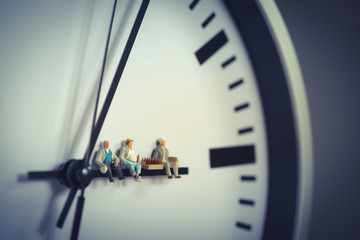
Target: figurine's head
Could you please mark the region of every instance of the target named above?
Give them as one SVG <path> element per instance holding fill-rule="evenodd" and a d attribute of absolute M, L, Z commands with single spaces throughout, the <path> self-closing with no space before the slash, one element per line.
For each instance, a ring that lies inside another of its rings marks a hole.
<path fill-rule="evenodd" d="M 104 148 L 108 149 L 110 146 L 110 141 L 109 140 L 105 140 L 104 143 Z"/>
<path fill-rule="evenodd" d="M 133 144 L 133 142 L 134 140 L 129 138 L 128 139 L 127 138 L 125 142 L 128 147 L 132 148 Z"/>
<path fill-rule="evenodd" d="M 163 138 L 161 138 L 157 140 L 157 144 L 163 147 L 165 147 L 166 143 L 166 140 Z"/>

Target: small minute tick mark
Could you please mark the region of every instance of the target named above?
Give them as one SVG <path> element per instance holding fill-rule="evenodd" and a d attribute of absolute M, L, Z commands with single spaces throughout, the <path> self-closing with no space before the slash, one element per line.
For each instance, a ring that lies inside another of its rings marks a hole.
<path fill-rule="evenodd" d="M 189 6 L 190 10 L 193 10 L 196 6 L 198 4 L 199 0 L 194 0 Z"/>
<path fill-rule="evenodd" d="M 232 90 L 240 85 L 244 82 L 243 79 L 241 79 L 229 85 L 229 90 Z"/>
<path fill-rule="evenodd" d="M 233 56 L 231 57 L 222 63 L 221 67 L 222 65 L 222 68 L 228 67 L 227 66 L 236 60 L 236 58 L 237 57 Z"/>
<path fill-rule="evenodd" d="M 204 28 L 215 18 L 215 14 L 213 11 L 202 24 L 202 28 Z"/>

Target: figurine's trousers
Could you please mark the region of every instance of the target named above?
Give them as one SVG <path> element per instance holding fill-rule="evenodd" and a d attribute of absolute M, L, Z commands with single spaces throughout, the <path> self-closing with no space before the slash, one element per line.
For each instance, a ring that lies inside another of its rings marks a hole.
<path fill-rule="evenodd" d="M 107 173 L 110 180 L 113 179 L 112 172 L 111 168 L 112 169 L 114 167 L 116 169 L 118 177 L 121 178 L 119 177 L 123 177 L 122 171 L 121 169 L 120 162 L 117 167 L 114 166 L 114 162 L 108 162 L 110 163 L 106 163 L 106 164 L 108 168 L 108 169 Z"/>
<path fill-rule="evenodd" d="M 124 163 L 125 167 L 129 169 L 132 176 L 136 174 L 140 174 L 141 172 L 141 164 L 137 162 L 134 162 L 129 160 L 125 160 Z"/>
<path fill-rule="evenodd" d="M 170 176 L 172 176 L 170 169 L 171 168 L 173 168 L 174 174 L 176 176 L 180 175 L 178 173 L 178 163 L 174 162 L 166 162 L 165 164 L 164 162 L 164 167 L 167 175 Z"/>

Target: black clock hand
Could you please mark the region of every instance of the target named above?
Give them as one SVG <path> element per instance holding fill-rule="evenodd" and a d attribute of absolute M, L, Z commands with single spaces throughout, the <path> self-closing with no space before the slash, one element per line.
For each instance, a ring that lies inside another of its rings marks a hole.
<path fill-rule="evenodd" d="M 100 95 L 103 78 L 105 67 L 108 49 L 111 33 L 117 2 L 116 0 L 114 2 L 111 20 L 109 29 L 108 34 L 105 50 L 101 74 L 95 106 L 92 125 L 91 127 L 91 131 L 90 144 L 94 135 L 93 136 L 97 110 Z M 78 198 L 78 200 L 72 228 L 71 239 L 77 239 L 79 231 L 82 213 L 83 208 L 85 199 L 84 196 L 84 188 L 81 189 L 81 194 Z M 78 188 L 72 188 L 70 192 L 59 219 L 57 226 L 61 228 L 64 222 L 74 198 Z M 89 147 L 85 154 L 83 167 L 86 168 L 88 164 L 91 153 Z"/>
<path fill-rule="evenodd" d="M 58 172 L 58 180 L 67 186 L 72 189 L 69 194 L 65 204 L 61 212 L 60 216 L 56 225 L 60 228 L 62 228 L 77 191 L 78 189 L 82 189 L 82 196 L 83 194 L 83 189 L 87 187 L 90 183 L 92 179 L 92 172 L 90 168 L 83 168 L 83 160 L 70 160 L 61 166 Z"/>
<path fill-rule="evenodd" d="M 72 229 L 71 238 L 72 240 L 76 240 L 78 236 L 79 232 L 80 225 L 82 214 L 84 203 L 85 199 L 83 195 L 84 195 L 84 190 L 83 188 L 81 194 L 78 198 L 78 200 L 75 214 L 74 221 Z"/>
<path fill-rule="evenodd" d="M 108 34 L 107 41 L 105 49 L 104 57 L 103 62 L 101 74 L 99 84 L 96 102 L 95 105 L 94 113 L 93 118 L 91 129 L 91 135 L 89 145 L 91 144 L 94 132 L 94 128 L 96 120 L 96 117 L 99 100 L 104 73 L 105 69 L 106 61 L 108 50 L 111 34 L 114 16 L 117 3 L 117 0 L 115 0 L 114 3 L 111 20 L 109 29 Z M 84 160 L 84 167 L 86 167 L 89 163 L 89 161 L 91 153 L 90 148 L 88 148 L 85 155 Z"/>
<path fill-rule="evenodd" d="M 65 221 L 66 217 L 71 205 L 74 198 L 76 194 L 77 190 L 76 188 L 72 188 L 69 194 L 65 204 L 63 208 L 57 223 L 56 225 L 61 229 Z"/>
<path fill-rule="evenodd" d="M 101 90 L 102 83 L 105 67 L 106 60 L 111 33 L 117 2 L 116 0 L 114 2 L 113 8 L 107 40 L 105 50 L 103 64 L 101 74 L 96 101 L 93 118 L 93 122 L 91 128 L 91 136 L 92 138 L 93 134 L 96 117 L 98 103 Z M 60 228 L 62 228 L 77 191 L 79 189 L 73 186 L 69 194 L 65 204 L 58 220 L 57 225 Z M 72 239 L 74 235 L 76 240 L 77 234 L 79 227 L 81 218 L 81 214 L 84 202 L 84 198 L 83 196 L 84 192 L 84 188 L 82 188 L 81 196 L 78 198 L 78 202 L 72 232 Z M 84 167 L 86 168 L 90 153 L 91 152 L 87 151 L 85 156 Z M 91 139 L 90 137 L 90 143 Z M 81 209 L 81 211 L 78 210 Z"/>
<path fill-rule="evenodd" d="M 84 202 L 84 190 L 90 183 L 93 177 L 92 175 L 93 171 L 88 168 L 89 158 L 94 147 L 106 116 L 125 67 L 132 48 L 150 0 L 144 0 L 141 5 L 132 28 L 115 74 L 107 96 L 95 127 L 94 127 L 92 131 L 89 145 L 83 160 L 82 161 L 74 160 L 69 160 L 56 171 L 32 172 L 28 172 L 29 179 L 44 179 L 57 178 L 63 183 L 71 189 L 57 224 L 57 226 L 62 227 L 72 203 L 78 189 L 82 190 L 81 195 L 78 199 L 77 209 L 76 210 L 72 232 L 72 239 L 76 239 L 78 235 Z"/>
<path fill-rule="evenodd" d="M 150 0 L 144 0 L 141 5 L 132 28 L 124 50 L 117 69 L 110 88 L 96 125 L 92 132 L 89 146 L 86 153 L 84 157 L 84 167 L 86 168 L 88 165 L 89 157 L 93 149 L 96 142 L 109 108 L 121 77 L 137 35 Z M 82 188 L 81 196 L 78 198 L 78 202 L 73 226 L 72 231 L 71 239 L 77 239 L 78 233 L 79 231 L 84 201 L 85 200 L 83 196 L 84 192 L 84 188 Z M 96 115 L 96 108 L 95 113 Z"/>
<path fill-rule="evenodd" d="M 122 74 L 124 70 L 129 56 L 137 35 L 139 29 L 146 11 L 150 0 L 143 0 L 137 15 L 133 26 L 123 52 L 118 66 L 116 71 L 111 85 L 106 98 L 94 130 L 92 134 L 90 143 L 87 151 L 91 153 L 92 152 L 96 142 L 109 108 L 116 90 L 121 78 Z M 85 154 L 84 159 L 87 158 Z"/>
<path fill-rule="evenodd" d="M 112 100 L 124 69 L 131 50 L 133 44 L 141 23 L 143 17 L 150 0 L 144 0 L 141 6 L 136 19 L 132 30 L 129 37 L 122 56 L 113 79 L 112 83 L 105 101 L 98 120 L 93 132 L 91 135 L 91 140 L 87 150 L 85 154 L 84 159 L 86 159 L 87 152 L 92 152 L 104 121 Z M 32 171 L 28 173 L 28 179 L 47 179 L 58 178 L 60 170 L 53 171 Z M 84 164 L 88 166 L 88 162 Z"/>

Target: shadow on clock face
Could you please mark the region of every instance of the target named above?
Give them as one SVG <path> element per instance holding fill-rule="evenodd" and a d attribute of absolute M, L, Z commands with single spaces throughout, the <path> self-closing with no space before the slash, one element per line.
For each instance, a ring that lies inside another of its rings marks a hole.
<path fill-rule="evenodd" d="M 51 226 L 54 222 L 55 219 L 58 218 L 58 213 L 53 210 L 58 208 L 56 208 L 58 197 L 65 193 L 67 189 L 65 186 L 59 184 L 57 180 L 54 180 L 49 182 L 49 187 L 51 188 L 52 192 L 51 196 L 46 207 L 42 220 L 39 225 L 38 230 L 39 234 L 43 236 L 47 239 L 52 239 L 54 238 L 55 226 Z"/>
<path fill-rule="evenodd" d="M 57 179 L 53 179 L 51 180 L 47 180 L 48 186 L 51 190 L 51 195 L 47 203 L 46 208 L 42 208 L 41 211 L 44 211 L 43 216 L 41 220 L 38 224 L 38 230 L 37 228 L 38 233 L 44 237 L 44 239 L 54 239 L 55 227 L 54 223 L 55 223 L 59 213 L 54 209 L 57 209 L 58 202 L 58 198 L 66 193 L 68 189 L 67 187 L 59 183 Z M 19 174 L 17 180 L 20 183 L 24 184 L 29 183 L 33 184 L 36 182 L 43 182 L 43 180 L 29 180 L 27 174 Z M 58 166 L 54 169 L 54 170 L 58 170 Z"/>

